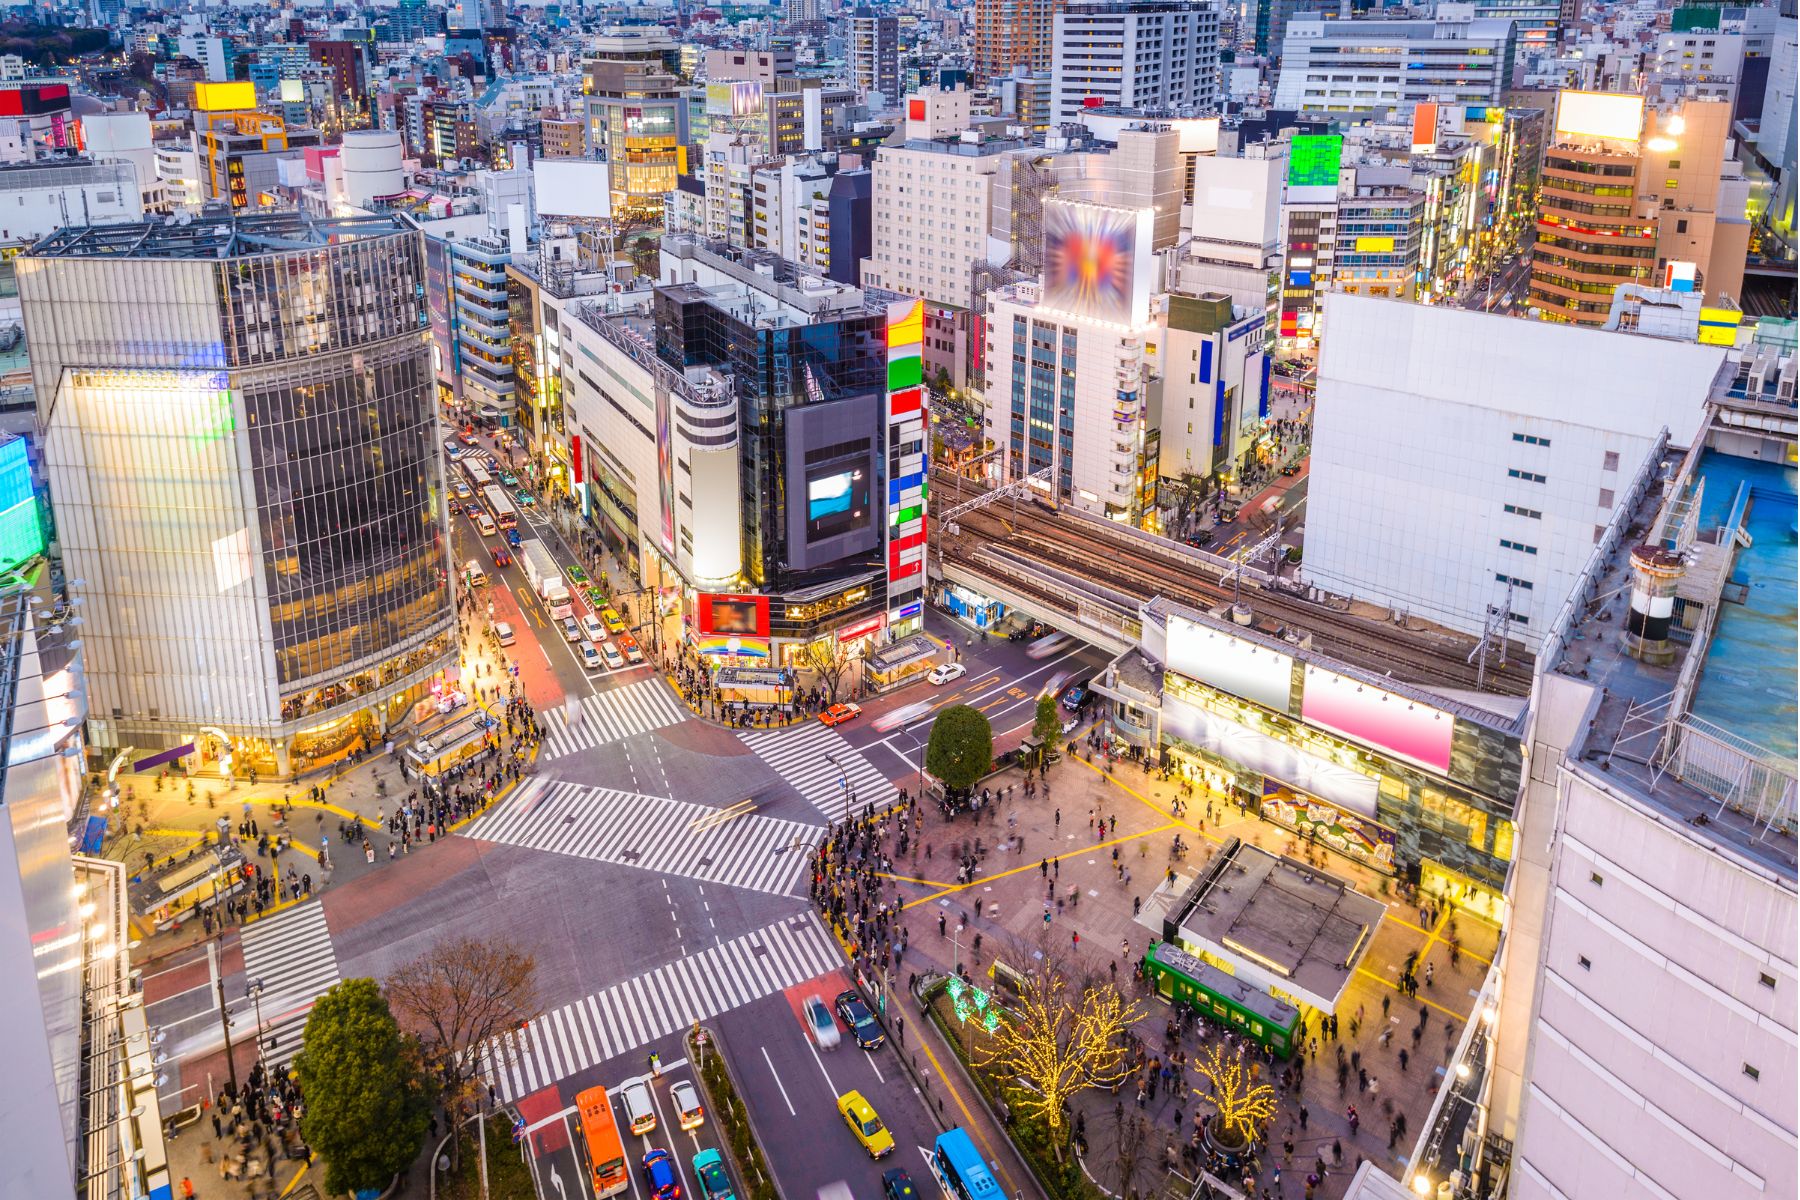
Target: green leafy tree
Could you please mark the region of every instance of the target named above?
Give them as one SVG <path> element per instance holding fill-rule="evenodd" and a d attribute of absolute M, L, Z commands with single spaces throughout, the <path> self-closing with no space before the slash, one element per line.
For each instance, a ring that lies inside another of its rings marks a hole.
<path fill-rule="evenodd" d="M 402 1033 L 378 985 L 370 978 L 344 980 L 318 999 L 308 1017 L 303 1048 L 293 1063 L 306 1101 L 301 1134 L 325 1162 L 324 1191 L 336 1195 L 367 1188 L 382 1189 L 416 1158 L 429 1118 L 429 1103 L 416 1042 Z"/>
<path fill-rule="evenodd" d="M 1037 699 L 1032 734 L 1033 738 L 1042 743 L 1046 751 L 1054 744 L 1061 732 L 1061 720 L 1054 696 L 1044 695 Z"/>
<path fill-rule="evenodd" d="M 988 717 L 969 705 L 955 705 L 942 711 L 934 722 L 927 747 L 925 769 L 950 788 L 958 790 L 969 788 L 986 774 L 992 765 L 992 730 Z"/>

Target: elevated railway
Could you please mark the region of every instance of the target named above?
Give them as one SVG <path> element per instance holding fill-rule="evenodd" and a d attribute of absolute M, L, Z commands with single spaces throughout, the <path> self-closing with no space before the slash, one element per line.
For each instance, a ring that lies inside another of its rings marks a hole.
<path fill-rule="evenodd" d="M 1479 664 L 1470 659 L 1476 639 L 1447 631 L 1405 629 L 1388 622 L 1358 615 L 1283 589 L 1267 572 L 1239 568 L 1228 560 L 1077 515 L 1058 514 L 1029 501 L 1011 505 L 1004 502 L 958 515 L 953 533 L 941 527 L 934 532 L 934 557 L 966 574 L 1001 579 L 1012 592 L 1025 592 L 1048 610 L 1039 614 L 1047 619 L 1059 614 L 1071 619 L 1071 631 L 1079 628 L 1080 597 L 1057 586 L 1053 574 L 1031 583 L 1017 571 L 999 571 L 993 550 L 1023 567 L 1032 563 L 1093 583 L 1108 592 L 1141 603 L 1158 596 L 1209 612 L 1240 598 L 1252 608 L 1254 628 L 1309 639 L 1319 652 L 1368 669 L 1380 670 L 1412 682 L 1469 691 L 1478 690 Z M 1514 646 L 1502 665 L 1497 647 L 1489 649 L 1484 690 L 1506 696 L 1526 696 L 1531 682 L 1532 658 Z"/>

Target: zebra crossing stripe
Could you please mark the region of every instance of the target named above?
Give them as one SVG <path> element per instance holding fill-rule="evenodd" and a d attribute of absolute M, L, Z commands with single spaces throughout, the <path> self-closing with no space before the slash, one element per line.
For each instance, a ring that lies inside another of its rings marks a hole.
<path fill-rule="evenodd" d="M 662 679 L 653 677 L 580 698 L 579 719 L 572 724 L 564 708 L 546 709 L 541 715 L 546 731 L 541 755 L 549 760 L 636 736 L 688 720 L 691 715 Z"/>
<path fill-rule="evenodd" d="M 816 917 L 809 912 L 763 928 L 615 984 L 534 1018 L 518 1035 L 510 1030 L 482 1049 L 480 1057 L 486 1079 L 509 1102 L 538 1089 L 765 996 L 774 994 L 843 965 L 836 946 Z"/>
<path fill-rule="evenodd" d="M 871 803 L 878 811 L 892 803 L 899 793 L 897 787 L 877 770 L 836 731 L 814 722 L 791 729 L 747 732 L 738 735 L 741 741 L 832 822 L 843 820 L 850 808 L 849 795 L 854 794 L 858 810 Z"/>
<path fill-rule="evenodd" d="M 694 825 L 716 815 L 719 810 L 703 805 L 539 777 L 464 829 L 466 837 L 595 860 L 778 895 L 792 894 L 806 865 L 805 852 L 823 833 L 818 825 L 751 813 L 692 832 Z"/>
<path fill-rule="evenodd" d="M 263 982 L 265 1026 L 259 1035 L 268 1049 L 264 1057 L 275 1066 L 289 1062 L 300 1049 L 301 1037 L 313 1002 L 339 981 L 339 970 L 322 904 L 315 900 L 259 920 L 243 929 L 240 937 L 246 978 Z M 284 1015 L 270 1016 L 268 1009 L 277 1009 Z"/>

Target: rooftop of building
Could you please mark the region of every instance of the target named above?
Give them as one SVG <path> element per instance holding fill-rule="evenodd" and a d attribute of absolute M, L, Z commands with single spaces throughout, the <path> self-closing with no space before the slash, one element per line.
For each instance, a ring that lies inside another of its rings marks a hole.
<path fill-rule="evenodd" d="M 416 228 L 408 218 L 394 213 L 328 219 L 294 209 L 241 215 L 211 214 L 114 225 L 66 227 L 45 237 L 25 251 L 31 257 L 80 258 L 120 257 L 131 258 L 228 258 L 283 252 L 409 232 Z"/>
<path fill-rule="evenodd" d="M 1373 933 L 1387 911 L 1380 899 L 1360 893 L 1352 884 L 1305 863 L 1274 854 L 1235 838 L 1223 843 L 1164 921 L 1176 925 L 1183 938 L 1250 961 L 1288 982 L 1288 992 L 1335 1002 L 1369 948 Z"/>
<path fill-rule="evenodd" d="M 691 259 L 728 277 L 730 285 L 677 284 L 660 289 L 687 298 L 710 299 L 761 328 L 811 324 L 856 315 L 885 313 L 890 294 L 874 289 L 861 289 L 800 270 L 795 264 L 769 251 L 740 248 L 686 234 L 669 234 L 661 240 L 662 253 L 680 259 Z"/>
<path fill-rule="evenodd" d="M 1763 417 L 1753 428 L 1771 429 L 1766 407 L 1785 407 L 1791 432 L 1796 411 L 1790 371 L 1785 398 L 1745 395 L 1742 375 L 1722 383 L 1702 437 L 1685 451 L 1671 447 L 1645 464 L 1600 543 L 1543 656 L 1545 669 L 1594 683 L 1601 689 L 1588 729 L 1569 754 L 1574 769 L 1690 826 L 1701 836 L 1792 881 L 1796 878 L 1796 643 L 1797 631 L 1796 475 L 1793 434 L 1746 434 L 1737 416 Z M 1636 571 L 1633 560 L 1652 548 L 1682 563 L 1668 661 L 1650 662 L 1629 652 L 1624 635 Z M 1756 448 L 1762 457 L 1731 452 Z"/>

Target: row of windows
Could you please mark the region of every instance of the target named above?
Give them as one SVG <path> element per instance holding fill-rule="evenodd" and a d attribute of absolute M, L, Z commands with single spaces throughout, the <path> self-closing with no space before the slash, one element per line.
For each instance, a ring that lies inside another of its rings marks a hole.
<path fill-rule="evenodd" d="M 1511 435 L 1513 441 L 1525 444 L 1547 447 L 1551 444 L 1549 439 L 1534 435 L 1515 432 Z"/>
<path fill-rule="evenodd" d="M 1509 477 L 1529 482 L 1540 483 L 1547 483 L 1547 477 L 1543 474 L 1515 468 L 1509 468 L 1508 473 Z"/>
<path fill-rule="evenodd" d="M 1502 548 L 1535 556 L 1539 552 L 1536 547 L 1506 539 L 1500 539 L 1500 544 Z"/>
<path fill-rule="evenodd" d="M 1519 590 L 1532 590 L 1534 585 L 1531 581 L 1503 573 L 1496 573 L 1495 578 L 1496 582 L 1510 585 Z"/>
<path fill-rule="evenodd" d="M 1542 515 L 1541 511 L 1508 503 L 1504 506 L 1507 513 L 1534 519 L 1541 519 Z"/>

